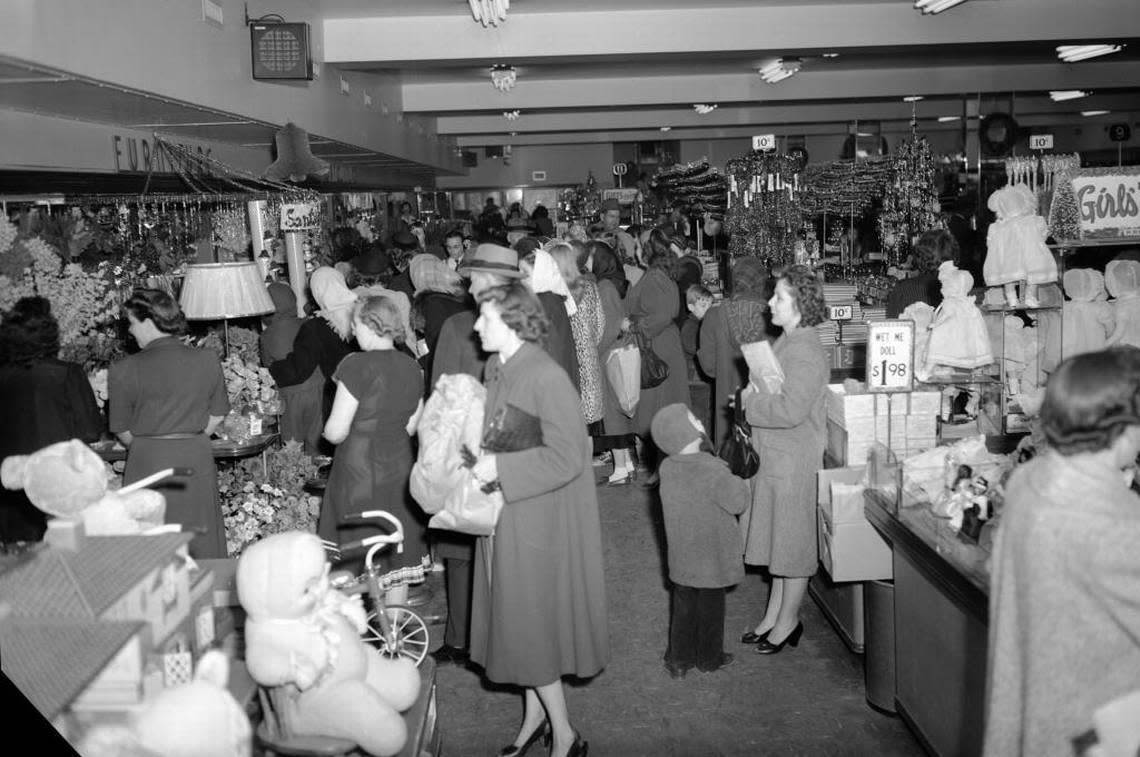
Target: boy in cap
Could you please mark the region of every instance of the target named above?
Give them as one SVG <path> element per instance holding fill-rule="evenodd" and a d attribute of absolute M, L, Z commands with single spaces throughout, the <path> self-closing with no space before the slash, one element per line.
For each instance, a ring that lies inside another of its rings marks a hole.
<path fill-rule="evenodd" d="M 710 673 L 731 663 L 734 656 L 723 651 L 726 588 L 743 580 L 742 542 L 737 517 L 749 505 L 751 494 L 748 482 L 732 474 L 726 463 L 710 453 L 711 447 L 702 425 L 683 403 L 674 403 L 659 410 L 651 422 L 652 439 L 668 457 L 660 466 L 660 489 L 668 555 L 669 578 L 673 585 L 669 642 L 664 665 L 672 678 L 682 678 L 693 667 Z"/>

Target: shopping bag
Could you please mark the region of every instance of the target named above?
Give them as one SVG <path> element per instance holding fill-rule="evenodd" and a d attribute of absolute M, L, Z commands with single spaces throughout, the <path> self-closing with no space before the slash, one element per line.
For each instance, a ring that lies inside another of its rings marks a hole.
<path fill-rule="evenodd" d="M 630 339 L 608 351 L 605 361 L 605 371 L 618 403 L 620 411 L 625 415 L 632 418 L 640 398 L 641 378 L 641 356 L 637 345 Z"/>
<path fill-rule="evenodd" d="M 742 388 L 737 388 L 734 415 L 730 433 L 721 443 L 716 455 L 727 462 L 732 473 L 742 479 L 750 479 L 758 472 L 760 461 L 758 453 L 752 445 L 751 428 L 745 419 L 742 404 Z"/>
<path fill-rule="evenodd" d="M 469 467 L 463 467 L 460 483 L 445 497 L 443 509 L 434 515 L 429 522 L 429 528 L 445 529 L 480 536 L 488 536 L 494 533 L 504 502 L 498 482 L 488 482 L 480 481 Z"/>
<path fill-rule="evenodd" d="M 412 496 L 426 513 L 433 514 L 443 511 L 448 497 L 465 484 L 467 473 L 461 453 L 461 448 L 479 449 L 484 416 L 485 389 L 477 379 L 467 374 L 441 375 L 425 405 L 418 427 L 419 449 L 417 460 L 413 466 L 409 485 Z"/>

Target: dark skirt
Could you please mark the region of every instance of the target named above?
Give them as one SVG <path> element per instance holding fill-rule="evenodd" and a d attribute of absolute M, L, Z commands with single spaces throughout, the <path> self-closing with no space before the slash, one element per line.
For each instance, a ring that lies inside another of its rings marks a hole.
<path fill-rule="evenodd" d="M 168 478 L 149 487 L 162 493 L 166 499 L 165 522 L 182 524 L 183 530 L 197 533 L 188 548 L 192 557 L 203 559 L 224 558 L 228 557 L 224 523 L 218 500 L 216 469 L 209 438 L 203 433 L 184 439 L 160 439 L 136 436 L 129 449 L 123 477 L 125 486 L 166 468 L 177 467 L 192 468 L 192 476 Z"/>

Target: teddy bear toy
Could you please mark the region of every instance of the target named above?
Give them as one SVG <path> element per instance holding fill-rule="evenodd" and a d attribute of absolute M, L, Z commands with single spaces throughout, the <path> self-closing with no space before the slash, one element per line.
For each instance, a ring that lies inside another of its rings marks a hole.
<path fill-rule="evenodd" d="M 94 536 L 124 535 L 137 534 L 162 524 L 165 512 L 165 499 L 161 493 L 144 488 L 152 479 L 147 479 L 114 491 L 109 490 L 110 472 L 105 462 L 92 450 L 80 441 L 74 439 L 47 446 L 30 455 L 9 456 L 0 463 L 0 480 L 5 488 L 12 490 L 24 489 L 29 501 L 40 510 L 55 517 L 82 521 L 86 534 Z"/>
<path fill-rule="evenodd" d="M 212 650 L 202 656 L 192 682 L 163 690 L 151 700 L 124 725 L 104 725 L 93 728 L 84 735 L 77 749 L 84 757 L 247 757 L 251 754 L 251 727 L 247 715 L 226 688 L 229 668 L 228 658 L 221 651 Z"/>
<path fill-rule="evenodd" d="M 272 535 L 246 548 L 238 563 L 236 580 L 239 600 L 247 615 L 245 627 L 246 663 L 251 677 L 263 687 L 272 687 L 278 716 L 292 734 L 333 737 L 352 741 L 370 755 L 394 755 L 402 749 L 408 736 L 401 712 L 412 706 L 420 690 L 420 676 L 413 662 L 405 658 L 387 659 L 360 638 L 366 627 L 364 610 L 359 597 L 350 598 L 329 586 L 329 567 L 321 540 L 315 534 L 293 531 Z"/>
<path fill-rule="evenodd" d="M 1057 280 L 1058 274 L 1057 265 L 1045 242 L 1048 235 L 1047 222 L 1037 212 L 1037 196 L 1024 184 L 1004 186 L 992 193 L 987 202 L 988 207 L 998 218 L 989 228 L 987 235 L 987 253 L 983 269 L 986 285 L 1003 287 L 1007 305 L 1013 309 L 1021 304 L 1030 308 L 1038 307 L 1037 286 Z M 1023 303 L 1019 303 L 1016 288 L 1020 282 L 1023 287 Z"/>

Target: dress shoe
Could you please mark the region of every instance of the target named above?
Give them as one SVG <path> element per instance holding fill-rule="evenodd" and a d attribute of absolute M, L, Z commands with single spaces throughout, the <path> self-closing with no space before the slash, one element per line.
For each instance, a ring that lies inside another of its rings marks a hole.
<path fill-rule="evenodd" d="M 740 639 L 741 643 L 750 645 L 759 643 L 767 638 L 770 632 L 770 629 L 761 634 L 757 634 L 751 630 L 743 634 Z"/>
<path fill-rule="evenodd" d="M 718 663 L 710 667 L 706 667 L 696 666 L 703 672 L 714 672 L 730 665 L 734 662 L 734 656 L 730 653 L 723 653 Z"/>
<path fill-rule="evenodd" d="M 803 625 L 801 620 L 795 627 L 789 635 L 782 641 L 778 643 L 773 643 L 769 637 L 758 643 L 756 649 L 756 653 L 766 655 L 780 653 L 786 645 L 797 647 L 803 632 Z"/>
<path fill-rule="evenodd" d="M 638 478 L 635 483 L 640 489 L 652 489 L 657 487 L 660 480 L 659 475 L 656 471 L 647 476 Z"/>
<path fill-rule="evenodd" d="M 691 669 L 692 665 L 676 663 L 671 661 L 665 661 L 664 666 L 672 679 L 681 679 L 685 677 L 689 669 Z"/>
<path fill-rule="evenodd" d="M 544 720 L 532 733 L 522 745 L 518 746 L 511 744 L 504 747 L 499 751 L 499 757 L 521 757 L 541 738 L 543 741 L 544 746 L 550 747 L 552 736 L 551 728 L 548 720 Z"/>
<path fill-rule="evenodd" d="M 635 477 L 635 473 L 633 469 L 617 470 L 606 479 L 606 486 L 619 486 L 629 484 L 633 482 Z"/>
<path fill-rule="evenodd" d="M 576 731 L 574 741 L 567 753 L 565 757 L 587 757 L 589 747 L 588 742 L 582 739 L 580 735 Z"/>
<path fill-rule="evenodd" d="M 451 664 L 463 665 L 468 661 L 469 657 L 467 650 L 445 644 L 430 654 L 438 665 Z"/>

